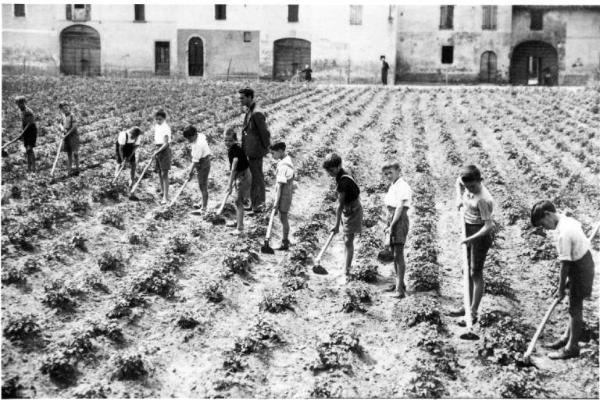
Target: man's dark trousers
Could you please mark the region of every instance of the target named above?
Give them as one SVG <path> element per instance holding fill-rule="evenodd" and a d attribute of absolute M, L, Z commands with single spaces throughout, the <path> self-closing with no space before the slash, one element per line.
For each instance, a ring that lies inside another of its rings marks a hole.
<path fill-rule="evenodd" d="M 266 198 L 266 193 L 263 170 L 263 157 L 253 158 L 248 158 L 249 163 L 249 167 L 252 175 L 251 196 L 252 207 L 255 211 L 259 205 L 264 205 Z"/>

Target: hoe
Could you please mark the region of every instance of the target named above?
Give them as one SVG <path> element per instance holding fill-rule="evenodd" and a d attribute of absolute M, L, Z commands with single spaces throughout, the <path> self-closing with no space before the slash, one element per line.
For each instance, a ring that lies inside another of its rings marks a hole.
<path fill-rule="evenodd" d="M 274 251 L 270 246 L 269 242 L 272 230 L 274 218 L 277 210 L 277 204 L 275 204 L 274 203 L 272 212 L 271 212 L 269 221 L 267 229 L 266 237 L 263 245 L 261 248 L 261 253 L 270 254 L 274 254 Z M 279 199 L 280 188 L 278 185 L 275 200 Z"/>
<path fill-rule="evenodd" d="M 334 232 L 331 232 L 325 244 L 318 255 L 315 261 L 315 263 L 313 267 L 313 272 L 316 274 L 324 275 L 328 274 L 327 270 L 321 266 L 320 262 L 323 255 L 329 246 L 335 234 Z"/>
<path fill-rule="evenodd" d="M 135 201 L 139 200 L 139 198 L 133 194 L 138 187 L 145 174 L 151 165 L 152 162 L 154 158 L 154 154 L 150 159 L 147 164 L 142 171 L 141 175 L 140 176 L 130 191 L 129 199 Z"/>
<path fill-rule="evenodd" d="M 463 297 L 465 313 L 465 319 L 467 331 L 461 334 L 459 338 L 466 340 L 475 340 L 479 339 L 479 336 L 473 332 L 473 324 L 471 310 L 470 287 L 469 283 L 470 277 L 467 251 L 468 252 L 466 244 L 462 244 L 463 252 Z M 461 212 L 461 218 L 462 236 L 464 240 L 466 237 L 466 227 L 464 223 L 464 212 Z"/>
<path fill-rule="evenodd" d="M 8 157 L 8 154 L 5 149 L 6 148 L 10 145 L 21 139 L 29 126 L 29 123 L 23 130 L 23 132 L 19 136 L 14 139 L 10 141 L 6 144 L 2 146 L 2 157 Z"/>

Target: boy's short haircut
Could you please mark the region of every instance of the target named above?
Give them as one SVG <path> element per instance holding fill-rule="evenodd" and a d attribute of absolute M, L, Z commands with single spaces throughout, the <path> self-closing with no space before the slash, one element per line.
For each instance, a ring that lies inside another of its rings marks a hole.
<path fill-rule="evenodd" d="M 237 134 L 234 128 L 230 127 L 225 131 L 225 136 L 228 137 L 229 137 L 237 141 Z"/>
<path fill-rule="evenodd" d="M 327 170 L 331 168 L 338 167 L 340 167 L 342 163 L 342 160 L 340 156 L 335 153 L 331 153 L 327 154 L 323 163 L 323 168 Z"/>
<path fill-rule="evenodd" d="M 281 142 L 277 142 L 270 146 L 270 150 L 273 151 L 285 151 L 286 149 L 286 145 L 285 143 L 280 141 Z"/>
<path fill-rule="evenodd" d="M 141 129 L 139 127 L 135 126 L 133 127 L 132 127 L 130 131 L 132 135 L 136 137 L 142 134 L 143 133 Z"/>
<path fill-rule="evenodd" d="M 191 125 L 186 127 L 185 127 L 183 131 L 183 136 L 187 139 L 191 138 L 192 137 L 197 134 L 197 130 L 195 126 Z"/>
<path fill-rule="evenodd" d="M 23 96 L 17 96 L 15 99 L 15 103 L 17 104 L 26 103 L 26 98 Z"/>
<path fill-rule="evenodd" d="M 530 214 L 531 222 L 532 226 L 535 227 L 539 226 L 540 220 L 544 217 L 546 212 L 556 213 L 556 209 L 553 203 L 547 200 L 542 200 L 544 201 L 539 201 L 535 203 L 531 210 L 531 216 Z"/>
<path fill-rule="evenodd" d="M 163 117 L 161 118 L 166 119 L 166 112 L 162 109 L 158 109 L 160 110 L 157 110 L 155 114 L 155 118 L 158 117 Z"/>
<path fill-rule="evenodd" d="M 470 182 L 478 182 L 482 181 L 481 173 L 479 169 L 474 165 L 467 165 L 461 170 L 460 177 L 463 183 Z"/>
<path fill-rule="evenodd" d="M 381 55 L 380 57 L 380 61 L 382 59 L 385 59 L 385 55 Z"/>
<path fill-rule="evenodd" d="M 254 90 L 250 88 L 247 87 L 240 90 L 239 89 L 239 93 L 245 95 L 243 96 L 254 98 Z"/>
<path fill-rule="evenodd" d="M 400 171 L 401 169 L 400 164 L 397 162 L 391 162 L 386 164 L 382 167 L 382 171 L 393 170 L 395 170 Z"/>

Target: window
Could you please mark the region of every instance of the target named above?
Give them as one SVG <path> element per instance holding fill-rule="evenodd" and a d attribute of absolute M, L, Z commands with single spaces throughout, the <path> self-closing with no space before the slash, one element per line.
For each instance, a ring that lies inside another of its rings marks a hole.
<path fill-rule="evenodd" d="M 226 20 L 226 5 L 222 4 L 218 4 L 216 5 L 215 6 L 215 19 L 218 20 Z"/>
<path fill-rule="evenodd" d="M 453 10 L 454 6 L 441 6 L 440 9 L 440 29 L 453 29 Z"/>
<path fill-rule="evenodd" d="M 17 17 L 25 17 L 25 4 L 14 4 L 14 16 Z"/>
<path fill-rule="evenodd" d="M 362 6 L 360 5 L 351 5 L 350 8 L 350 25 L 362 25 Z"/>
<path fill-rule="evenodd" d="M 134 4 L 134 21 L 145 21 L 145 5 L 141 4 Z"/>
<path fill-rule="evenodd" d="M 252 38 L 251 32 L 247 31 L 246 30 L 243 34 L 243 39 L 245 43 L 251 42 L 251 38 Z"/>
<path fill-rule="evenodd" d="M 156 41 L 155 44 L 155 71 L 156 75 L 170 75 L 170 43 L 163 41 Z"/>
<path fill-rule="evenodd" d="M 482 9 L 483 13 L 482 24 L 482 30 L 497 30 L 497 6 L 483 6 Z"/>
<path fill-rule="evenodd" d="M 453 46 L 442 46 L 442 61 L 441 59 L 442 64 L 452 64 L 453 62 Z"/>
<path fill-rule="evenodd" d="M 543 30 L 543 11 L 541 10 L 531 10 L 530 15 L 531 21 L 530 30 Z"/>
<path fill-rule="evenodd" d="M 299 20 L 299 5 L 288 5 L 288 22 L 298 22 Z"/>
<path fill-rule="evenodd" d="M 91 5 L 87 4 L 66 4 L 66 19 L 72 21 L 89 21 L 91 18 Z"/>

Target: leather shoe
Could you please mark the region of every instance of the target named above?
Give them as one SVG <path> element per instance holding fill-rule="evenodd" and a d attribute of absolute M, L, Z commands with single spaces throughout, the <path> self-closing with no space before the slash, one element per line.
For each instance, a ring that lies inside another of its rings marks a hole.
<path fill-rule="evenodd" d="M 567 359 L 574 358 L 579 356 L 580 352 L 579 348 L 574 348 L 576 349 L 569 350 L 565 348 L 563 348 L 558 351 L 547 354 L 550 359 Z"/>
<path fill-rule="evenodd" d="M 567 344 L 568 340 L 562 339 L 562 338 L 558 340 L 553 342 L 544 344 L 544 347 L 549 349 L 558 350 L 562 348 Z"/>

